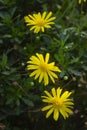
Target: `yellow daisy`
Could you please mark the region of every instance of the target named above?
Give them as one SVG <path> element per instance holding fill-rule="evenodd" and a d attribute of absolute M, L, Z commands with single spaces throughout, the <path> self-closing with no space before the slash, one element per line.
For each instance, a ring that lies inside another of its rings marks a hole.
<path fill-rule="evenodd" d="M 32 30 L 34 30 L 34 33 L 36 33 L 40 32 L 40 29 L 43 33 L 44 32 L 44 28 L 51 28 L 51 26 L 49 25 L 54 24 L 53 20 L 57 17 L 52 17 L 52 12 L 49 12 L 47 15 L 47 12 L 43 12 L 42 16 L 40 12 L 39 13 L 31 15 L 25 16 L 24 19 L 27 24 L 25 25 L 29 26 L 33 26 L 29 29 Z"/>
<path fill-rule="evenodd" d="M 44 107 L 40 110 L 44 111 L 48 110 L 47 115 L 46 113 L 46 118 L 48 118 L 53 112 L 53 117 L 55 121 L 57 121 L 59 117 L 59 114 L 61 114 L 64 118 L 65 119 L 69 117 L 69 115 L 73 114 L 73 110 L 72 112 L 73 106 L 74 104 L 72 99 L 68 97 L 72 94 L 72 92 L 66 91 L 63 93 L 62 94 L 62 90 L 59 86 L 59 88 L 57 88 L 57 90 L 54 88 L 52 88 L 51 93 L 52 93 L 51 95 L 48 91 L 44 91 L 46 95 L 47 96 L 42 96 L 43 100 L 42 101 L 48 104 L 47 105 L 47 106 Z"/>
<path fill-rule="evenodd" d="M 55 67 L 55 62 L 50 63 L 48 64 L 50 54 L 48 52 L 46 55 L 44 60 L 44 58 L 42 54 L 40 54 L 36 53 L 36 56 L 32 56 L 30 57 L 30 61 L 26 62 L 30 64 L 27 66 L 28 71 L 29 70 L 35 70 L 30 74 L 30 78 L 31 77 L 35 76 L 35 79 L 39 78 L 39 82 L 41 82 L 43 80 L 45 86 L 48 85 L 49 81 L 49 77 L 51 79 L 54 84 L 55 82 L 54 78 L 58 78 L 58 77 L 53 71 L 57 72 L 61 72 L 61 71 L 56 65 Z"/>
<path fill-rule="evenodd" d="M 78 3 L 81 4 L 82 2 L 86 2 L 86 0 L 78 0 Z"/>

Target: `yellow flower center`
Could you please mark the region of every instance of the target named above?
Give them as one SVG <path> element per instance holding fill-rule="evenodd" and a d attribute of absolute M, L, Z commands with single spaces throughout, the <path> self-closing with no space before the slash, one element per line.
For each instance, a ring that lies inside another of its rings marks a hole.
<path fill-rule="evenodd" d="M 41 71 L 45 71 L 45 73 L 48 69 L 48 64 L 47 64 L 43 62 L 43 63 L 40 64 L 40 67 Z"/>
<path fill-rule="evenodd" d="M 44 20 L 40 19 L 42 20 L 38 20 L 37 24 L 39 25 L 37 26 L 44 26 Z"/>
<path fill-rule="evenodd" d="M 53 102 L 54 106 L 54 107 L 59 108 L 62 106 L 62 101 L 59 99 L 55 98 Z"/>

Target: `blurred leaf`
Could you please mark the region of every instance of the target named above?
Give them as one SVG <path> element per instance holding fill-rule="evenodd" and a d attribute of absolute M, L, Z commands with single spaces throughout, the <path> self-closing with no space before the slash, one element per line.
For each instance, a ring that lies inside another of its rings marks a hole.
<path fill-rule="evenodd" d="M 4 3 L 4 1 L 2 0 L 0 0 L 1 3 Z"/>
<path fill-rule="evenodd" d="M 76 76 L 82 76 L 82 73 L 77 70 L 76 70 L 73 68 L 69 67 L 68 69 L 69 73 L 74 74 Z"/>
<path fill-rule="evenodd" d="M 13 36 L 9 34 L 5 34 L 4 36 L 3 34 L 3 38 L 11 38 Z"/>
<path fill-rule="evenodd" d="M 4 53 L 3 52 L 2 60 L 0 64 L 2 68 L 6 67 L 7 63 L 7 55 Z"/>
<path fill-rule="evenodd" d="M 34 105 L 34 104 L 31 100 L 23 98 L 22 97 L 23 102 L 27 105 L 31 107 L 35 106 Z"/>
<path fill-rule="evenodd" d="M 6 102 L 7 105 L 12 104 L 14 100 L 13 98 L 9 98 Z"/>
<path fill-rule="evenodd" d="M 13 17 L 17 9 L 17 7 L 12 8 L 10 11 L 9 11 L 12 17 Z"/>
<path fill-rule="evenodd" d="M 82 68 L 86 71 L 87 71 L 87 66 L 83 65 L 82 64 Z"/>

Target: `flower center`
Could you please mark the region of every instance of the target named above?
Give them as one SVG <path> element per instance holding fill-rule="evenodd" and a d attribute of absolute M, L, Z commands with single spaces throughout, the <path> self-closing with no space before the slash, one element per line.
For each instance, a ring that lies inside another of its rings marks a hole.
<path fill-rule="evenodd" d="M 44 26 L 44 20 L 38 20 L 38 23 L 36 23 L 40 26 Z"/>
<path fill-rule="evenodd" d="M 43 62 L 43 63 L 40 64 L 40 69 L 43 71 L 47 71 L 48 69 L 48 65 L 47 64 Z"/>
<path fill-rule="evenodd" d="M 54 107 L 59 108 L 62 106 L 62 101 L 59 99 L 55 98 L 53 102 L 54 106 Z"/>

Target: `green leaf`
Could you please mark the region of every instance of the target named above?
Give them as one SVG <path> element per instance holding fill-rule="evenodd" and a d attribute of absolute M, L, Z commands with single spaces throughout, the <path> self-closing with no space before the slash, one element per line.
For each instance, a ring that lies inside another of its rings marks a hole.
<path fill-rule="evenodd" d="M 9 98 L 6 102 L 7 105 L 12 104 L 14 100 L 14 98 Z"/>
<path fill-rule="evenodd" d="M 77 76 L 82 76 L 82 73 L 77 70 L 76 70 L 72 68 L 68 68 L 68 71 L 73 74 Z"/>
<path fill-rule="evenodd" d="M 34 105 L 34 104 L 31 100 L 23 98 L 22 97 L 23 102 L 27 105 L 31 107 L 35 106 Z"/>
<path fill-rule="evenodd" d="M 3 54 L 1 63 L 0 63 L 2 68 L 6 67 L 7 63 L 7 55 L 5 54 Z"/>
<path fill-rule="evenodd" d="M 87 70 L 87 66 L 85 65 L 83 65 L 82 67 L 86 72 Z"/>

